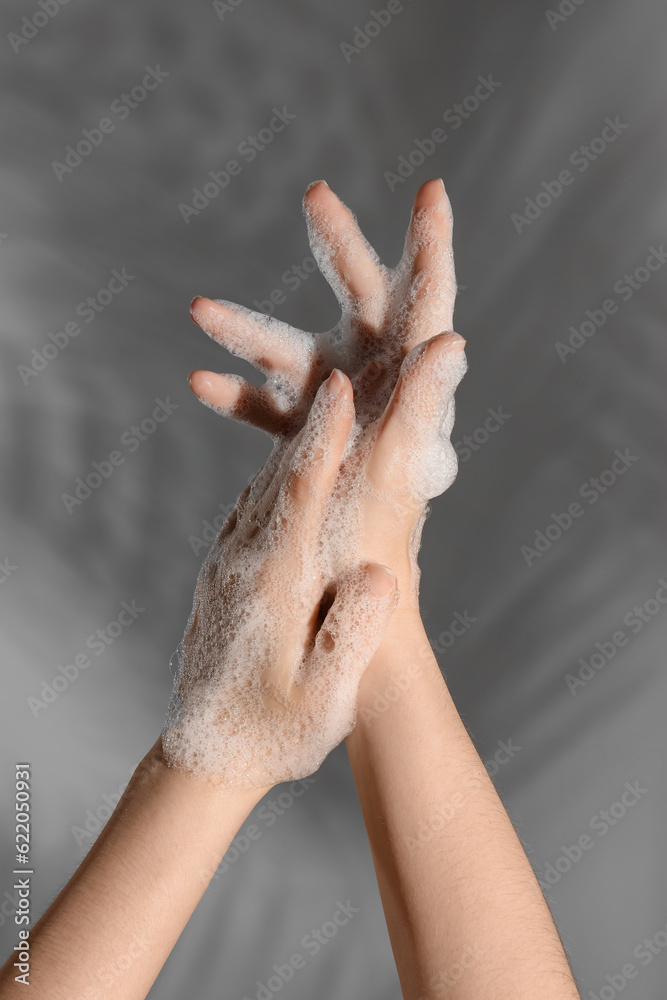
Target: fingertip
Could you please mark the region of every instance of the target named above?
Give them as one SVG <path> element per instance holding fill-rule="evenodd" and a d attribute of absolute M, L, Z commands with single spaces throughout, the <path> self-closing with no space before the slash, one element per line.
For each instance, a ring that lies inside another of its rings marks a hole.
<path fill-rule="evenodd" d="M 329 398 L 335 398 L 344 396 L 351 397 L 352 393 L 352 385 L 347 375 L 340 369 L 334 368 L 322 386 L 322 390 Z"/>
<path fill-rule="evenodd" d="M 194 370 L 189 374 L 188 379 L 189 386 L 194 395 L 202 401 L 211 404 L 220 405 L 218 401 L 219 392 L 216 392 L 216 376 L 211 372 L 200 370 Z"/>
<path fill-rule="evenodd" d="M 238 400 L 241 392 L 241 386 L 229 376 L 203 370 L 196 370 L 191 372 L 188 378 L 189 385 L 194 394 L 201 400 L 217 408 L 228 408 L 234 406 Z"/>
<path fill-rule="evenodd" d="M 325 382 L 325 390 L 329 396 L 333 397 L 338 396 L 345 387 L 344 374 L 340 369 L 334 368 Z"/>
<path fill-rule="evenodd" d="M 354 220 L 350 211 L 347 207 L 325 181 L 320 180 L 311 185 L 304 196 L 303 205 L 307 217 L 311 218 L 312 222 L 317 221 L 319 225 L 330 224 L 339 237 L 344 232 L 350 232 L 349 226 L 354 227 Z M 332 234 L 326 236 L 329 240 Z"/>
<path fill-rule="evenodd" d="M 428 180 L 419 188 L 415 198 L 414 207 L 414 211 L 424 208 L 440 206 L 443 201 L 448 201 L 445 188 L 444 181 L 440 178 Z"/>
<path fill-rule="evenodd" d="M 466 339 L 454 331 L 448 331 L 438 335 L 432 339 L 431 343 L 437 343 L 441 348 L 445 349 L 450 353 L 462 352 L 466 345 Z"/>
<path fill-rule="evenodd" d="M 318 409 L 323 406 L 332 407 L 330 411 L 332 417 L 336 414 L 336 423 L 344 415 L 353 420 L 354 416 L 354 392 L 352 384 L 347 375 L 339 369 L 335 368 L 324 382 L 320 385 L 316 397 Z"/>
<path fill-rule="evenodd" d="M 190 304 L 189 310 L 191 318 L 196 321 L 195 317 L 197 311 L 200 304 L 205 301 L 203 297 L 197 294 L 192 300 Z"/>
<path fill-rule="evenodd" d="M 354 389 L 358 392 L 371 386 L 386 372 L 386 364 L 380 359 L 373 359 L 367 364 L 355 378 Z"/>
<path fill-rule="evenodd" d="M 208 372 L 201 370 L 192 370 L 188 376 L 188 383 L 190 388 L 194 394 L 199 396 L 204 389 L 211 388 L 211 385 Z"/>
<path fill-rule="evenodd" d="M 313 182 L 308 186 L 304 195 L 303 201 L 304 207 L 312 207 L 323 200 L 329 194 L 334 195 L 330 187 L 325 180 L 321 179 Z"/>
<path fill-rule="evenodd" d="M 206 317 L 206 314 L 210 314 L 216 308 L 216 303 L 209 298 L 198 295 L 193 298 L 190 304 L 189 310 L 191 318 L 197 325 L 201 326 Z"/>
<path fill-rule="evenodd" d="M 402 375 L 406 376 L 434 360 L 441 355 L 454 355 L 462 352 L 466 344 L 465 338 L 452 331 L 445 331 L 417 344 L 408 351 L 403 360 L 402 367 Z"/>
<path fill-rule="evenodd" d="M 323 388 L 331 408 L 333 441 L 335 441 L 335 452 L 338 461 L 340 461 L 355 420 L 354 392 L 351 381 L 346 374 L 339 369 L 334 369 L 324 384 Z"/>
<path fill-rule="evenodd" d="M 327 189 L 331 189 L 325 179 L 319 179 L 310 183 L 307 188 L 305 194 L 307 195 L 313 190 L 319 186 L 322 186 Z"/>
<path fill-rule="evenodd" d="M 366 568 L 366 574 L 371 590 L 379 597 L 385 597 L 397 589 L 397 578 L 394 572 L 387 567 L 380 564 L 369 564 Z"/>

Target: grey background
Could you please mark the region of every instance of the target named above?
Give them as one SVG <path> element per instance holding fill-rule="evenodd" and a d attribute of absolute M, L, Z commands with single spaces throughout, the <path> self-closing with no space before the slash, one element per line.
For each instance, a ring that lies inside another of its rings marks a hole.
<path fill-rule="evenodd" d="M 625 614 L 654 595 L 667 568 L 665 531 L 665 276 L 660 270 L 563 365 L 554 346 L 593 309 L 666 238 L 664 6 L 656 1 L 587 0 L 552 29 L 541 2 L 413 1 L 349 64 L 339 49 L 370 16 L 368 4 L 245 0 L 222 20 L 209 2 L 71 0 L 16 54 L 6 37 L 38 6 L 10 0 L 2 8 L 3 133 L 0 271 L 2 286 L 2 550 L 16 570 L 0 586 L 4 648 L 0 784 L 8 807 L 14 761 L 33 762 L 35 913 L 41 912 L 75 868 L 92 838 L 78 845 L 72 832 L 123 782 L 159 732 L 170 689 L 169 659 L 181 636 L 200 560 L 188 539 L 236 497 L 269 452 L 269 438 L 219 419 L 190 396 L 185 377 L 193 367 L 243 371 L 190 323 L 187 304 L 196 293 L 251 303 L 284 286 L 280 275 L 309 255 L 299 203 L 308 182 L 323 176 L 351 207 L 387 264 L 396 264 L 416 187 L 430 176 L 444 176 L 453 206 L 459 297 L 455 327 L 468 338 L 470 370 L 459 391 L 455 440 L 482 426 L 489 406 L 512 416 L 461 468 L 457 482 L 434 506 L 422 551 L 424 621 L 434 642 L 459 610 L 478 621 L 439 657 L 460 710 L 485 760 L 508 738 L 521 748 L 495 779 L 539 873 L 636 779 L 649 791 L 550 890 L 550 901 L 585 997 L 631 960 L 641 971 L 623 992 L 628 1000 L 666 997 L 667 952 L 644 967 L 631 952 L 667 924 L 664 828 L 664 609 L 574 696 L 564 679 L 622 624 Z M 294 998 L 400 997 L 360 812 L 344 748 L 337 750 L 298 800 L 209 888 L 150 996 L 246 997 L 349 897 L 360 911 L 282 992 Z M 178 207 L 284 104 L 298 118 L 188 226 Z M 132 598 L 146 611 L 37 719 L 26 701 Z M 89 499 L 68 514 L 61 497 L 166 395 L 180 407 Z M 61 183 L 50 165 L 157 63 L 170 76 Z M 519 235 L 510 217 L 568 164 L 571 152 L 598 136 L 608 115 L 629 128 Z M 136 277 L 122 293 L 26 386 L 17 369 L 122 267 Z M 475 88 L 479 73 L 502 84 L 405 183 L 392 192 L 383 176 Z M 610 464 L 617 447 L 639 458 L 530 568 L 519 551 Z M 319 332 L 337 322 L 334 298 L 317 274 L 288 294 L 278 316 Z M 13 826 L 3 810 L 0 894 L 11 887 Z M 2 914 L 2 954 L 16 941 L 12 921 Z"/>

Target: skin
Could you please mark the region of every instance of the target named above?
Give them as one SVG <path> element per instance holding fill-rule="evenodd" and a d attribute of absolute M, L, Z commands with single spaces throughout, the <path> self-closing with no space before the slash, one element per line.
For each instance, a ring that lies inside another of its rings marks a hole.
<path fill-rule="evenodd" d="M 366 620 L 372 622 L 377 649 L 359 683 L 357 724 L 347 741 L 405 998 L 571 998 L 578 997 L 558 935 L 522 847 L 451 700 L 424 633 L 418 609 L 418 571 L 414 557 L 427 498 L 396 457 L 416 455 L 415 469 L 434 455 L 445 460 L 453 415 L 451 396 L 461 374 L 462 339 L 451 332 L 454 286 L 451 258 L 451 214 L 442 181 L 430 181 L 417 194 L 402 264 L 390 273 L 366 243 L 349 211 L 322 182 L 310 187 L 304 201 L 319 264 L 326 270 L 344 311 L 346 338 L 342 345 L 314 344 L 311 336 L 285 338 L 280 326 L 246 310 L 197 298 L 191 314 L 216 340 L 252 361 L 267 374 L 267 385 L 255 389 L 237 378 L 208 372 L 192 372 L 191 387 L 206 404 L 273 434 L 273 456 L 223 530 L 220 544 L 232 541 L 238 525 L 245 531 L 261 497 L 284 493 L 310 512 L 295 522 L 294 550 L 306 525 L 322 533 L 320 498 L 349 475 L 363 475 L 361 511 L 351 562 L 367 585 L 361 596 Z M 221 773 L 200 778 L 167 766 L 159 740 L 137 771 L 116 810 L 81 867 L 31 933 L 34 996 L 136 998 L 144 997 L 242 821 L 268 789 L 225 784 Z M 320 580 L 298 609 L 283 607 L 284 632 L 275 655 L 258 662 L 268 700 L 299 704 L 308 688 L 308 671 L 299 669 L 327 626 L 320 599 L 334 586 L 332 613 L 353 628 L 344 578 Z M 343 407 L 331 425 L 330 447 L 310 471 L 315 489 L 302 489 L 301 469 L 288 464 L 300 441 L 318 388 L 335 367 Z M 346 445 L 353 397 L 366 431 L 356 441 L 358 463 Z M 0 973 L 2 997 L 18 995 L 10 963 Z M 402 694 L 378 714 L 375 698 L 392 687 Z M 108 986 L 89 994 L 101 969 L 116 969 Z M 266 601 L 279 601 L 268 572 Z M 132 955 L 128 969 L 117 971 L 119 958 Z M 241 535 L 239 541 L 260 544 L 256 536 Z M 449 473 L 439 484 L 439 492 L 452 482 Z"/>
<path fill-rule="evenodd" d="M 314 255 L 327 276 L 343 310 L 343 321 L 326 334 L 315 336 L 231 303 L 196 296 L 191 305 L 191 318 L 218 343 L 257 366 L 267 377 L 267 384 L 257 387 L 236 376 L 198 370 L 190 374 L 190 386 L 201 401 L 224 415 L 250 424 L 272 435 L 279 454 L 302 428 L 315 391 L 336 365 L 351 382 L 358 419 L 368 423 L 370 441 L 362 442 L 366 482 L 360 536 L 354 539 L 355 555 L 390 566 L 398 573 L 400 597 L 396 620 L 418 609 L 415 562 L 410 550 L 430 495 L 416 492 L 393 457 L 411 452 L 417 464 L 426 462 L 437 445 L 453 458 L 449 435 L 453 421 L 453 405 L 446 416 L 443 434 L 438 433 L 444 415 L 433 404 L 446 405 L 465 369 L 464 339 L 451 329 L 455 283 L 451 251 L 452 211 L 441 179 L 423 184 L 415 201 L 401 262 L 393 271 L 384 266 L 361 233 L 351 212 L 322 180 L 309 187 L 303 202 Z M 345 341 L 331 345 L 331 336 L 343 329 Z M 289 387 L 284 395 L 274 389 L 275 380 Z M 437 490 L 442 493 L 453 480 L 452 475 Z"/>
<path fill-rule="evenodd" d="M 160 737 L 136 770 L 116 809 L 75 874 L 30 932 L 30 995 L 38 1000 L 138 1000 L 145 997 L 243 821 L 274 784 L 225 784 L 220 774 L 194 775 L 168 765 Z M 334 371 L 314 401 L 325 404 L 317 430 L 307 424 L 267 488 L 266 500 L 275 509 L 282 496 L 292 515 L 283 530 L 282 547 L 273 547 L 263 563 L 262 601 L 282 627 L 267 657 L 257 654 L 254 666 L 261 680 L 261 696 L 252 706 L 255 728 L 275 730 L 284 715 L 292 723 L 282 734 L 286 754 L 297 758 L 305 750 L 295 735 L 294 721 L 305 711 L 308 719 L 323 711 L 319 696 L 323 678 L 329 678 L 329 694 L 338 710 L 349 708 L 349 723 L 343 732 L 327 729 L 328 715 L 319 719 L 325 745 L 322 757 L 339 742 L 353 724 L 356 689 L 347 684 L 336 684 L 336 644 L 330 641 L 341 630 L 367 652 L 365 657 L 341 664 L 360 678 L 397 603 L 396 576 L 384 566 L 360 562 L 349 581 L 343 581 L 323 619 L 319 609 L 323 583 L 311 580 L 303 588 L 304 568 L 299 557 L 319 536 L 326 499 L 335 480 L 354 415 L 349 382 Z M 269 523 L 258 518 L 251 529 L 250 515 L 259 513 L 245 495 L 221 533 L 233 569 L 234 550 L 253 545 L 262 554 Z M 24 995 L 11 956 L 0 972 L 0 997 Z M 191 645 L 204 641 L 192 619 L 185 638 Z M 371 631 L 357 637 L 355 615 L 360 609 Z M 312 461 L 304 464 L 298 445 L 307 447 L 310 439 Z M 282 588 L 274 587 L 274 565 L 280 563 Z M 209 561 L 197 587 L 210 585 Z M 298 589 L 304 600 L 297 606 L 290 595 Z M 249 709 L 239 694 L 239 711 Z"/>
<path fill-rule="evenodd" d="M 425 502 L 386 474 L 393 454 L 418 447 L 407 416 L 412 400 L 399 367 L 418 344 L 427 343 L 417 385 L 428 383 L 439 351 L 460 352 L 464 342 L 451 332 L 455 285 L 451 268 L 451 212 L 442 181 L 433 179 L 421 187 L 415 200 L 403 258 L 410 271 L 402 294 L 417 291 L 399 326 L 386 321 L 386 304 L 391 295 L 386 272 L 361 234 L 351 213 L 322 181 L 310 187 L 305 197 L 306 216 L 328 236 L 315 255 L 330 279 L 343 310 L 353 301 L 358 321 L 352 323 L 353 340 L 380 335 L 387 383 L 376 386 L 379 408 L 391 391 L 390 401 L 381 420 L 382 431 L 364 469 L 368 479 L 378 481 L 401 502 L 403 516 L 397 518 L 391 505 L 368 500 L 360 546 L 363 555 L 395 568 L 401 598 L 380 645 L 360 683 L 357 722 L 347 746 L 368 833 L 389 932 L 404 995 L 409 1000 L 446 997 L 450 1000 L 514 1000 L 538 996 L 552 1000 L 572 1000 L 579 997 L 559 936 L 525 852 L 456 709 L 434 657 L 418 611 L 418 568 L 410 553 Z M 275 433 L 277 425 L 254 419 L 254 406 L 245 407 L 242 400 L 254 398 L 255 389 L 239 387 L 231 397 L 226 376 L 194 371 L 190 387 L 206 404 Z M 227 307 L 197 297 L 191 308 L 193 319 L 225 345 L 253 361 L 253 348 L 237 332 L 226 338 Z M 302 361 L 293 376 L 306 400 L 325 364 L 304 371 Z M 283 379 L 291 367 L 266 329 L 262 340 L 264 356 L 280 364 Z M 427 399 L 419 418 L 426 427 L 430 410 Z M 354 375 L 355 350 L 345 356 Z M 288 418 L 299 420 L 299 399 Z M 438 379 L 430 378 L 431 392 L 438 393 Z M 429 239 L 423 239 L 424 217 L 428 220 Z M 388 694 L 379 713 L 376 698 Z"/>
<path fill-rule="evenodd" d="M 350 381 L 335 368 L 315 397 L 306 424 L 273 455 L 270 482 L 265 471 L 242 496 L 204 562 L 196 586 L 193 609 L 183 641 L 174 702 L 184 716 L 164 730 L 163 745 L 168 761 L 181 769 L 192 770 L 226 786 L 236 784 L 263 787 L 309 775 L 354 726 L 358 681 L 374 652 L 397 599 L 394 573 L 385 571 L 391 585 L 383 602 L 370 597 L 362 566 L 367 560 L 352 559 L 334 579 L 326 576 L 317 555 L 327 540 L 323 528 L 355 416 Z M 367 624 L 361 629 L 352 618 Z"/>
<path fill-rule="evenodd" d="M 42 1000 L 134 1000 L 145 997 L 243 821 L 261 798 L 261 790 L 233 790 L 226 792 L 168 767 L 158 740 L 137 768 L 116 809 L 76 873 L 30 932 L 29 989 L 15 981 L 14 957 L 10 956 L 0 972 L 0 996 L 3 1000 L 26 995 Z"/>

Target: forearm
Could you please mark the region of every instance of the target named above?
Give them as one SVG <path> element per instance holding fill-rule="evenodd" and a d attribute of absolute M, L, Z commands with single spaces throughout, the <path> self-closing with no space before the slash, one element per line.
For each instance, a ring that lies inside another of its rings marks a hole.
<path fill-rule="evenodd" d="M 509 819 L 451 699 L 420 622 L 416 618 L 408 623 L 397 618 L 361 683 L 357 726 L 346 743 L 368 832 L 391 940 L 405 998 L 511 999 L 539 997 L 543 1000 L 569 1000 L 579 998 L 556 930 L 534 874 Z"/>
<path fill-rule="evenodd" d="M 145 997 L 212 877 L 241 822 L 263 795 L 263 791 L 223 791 L 166 766 L 159 739 L 137 768 L 119 804 L 79 869 L 30 933 L 30 996 L 52 1000 L 135 1000 Z M 22 996 L 10 958 L 0 974 L 2 997 Z"/>

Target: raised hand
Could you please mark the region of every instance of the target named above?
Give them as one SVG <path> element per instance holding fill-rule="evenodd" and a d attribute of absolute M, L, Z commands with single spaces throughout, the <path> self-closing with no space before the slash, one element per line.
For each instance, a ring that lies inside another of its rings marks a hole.
<path fill-rule="evenodd" d="M 371 360 L 382 364 L 382 376 L 373 384 L 373 391 L 357 401 L 357 418 L 363 423 L 382 414 L 396 382 L 403 358 L 417 345 L 451 329 L 456 286 L 451 245 L 452 222 L 450 206 L 441 180 L 430 181 L 423 185 L 417 194 L 401 260 L 394 270 L 384 266 L 359 229 L 355 217 L 322 180 L 314 184 L 306 192 L 303 205 L 313 255 L 339 301 L 342 316 L 335 328 L 323 334 L 308 333 L 234 303 L 195 297 L 190 312 L 196 323 L 227 350 L 248 360 L 268 377 L 262 387 L 254 387 L 240 377 L 201 371 L 192 372 L 190 386 L 204 403 L 266 431 L 271 435 L 290 434 L 302 426 L 316 390 L 335 366 L 354 379 Z"/>
<path fill-rule="evenodd" d="M 451 209 L 441 180 L 431 180 L 417 194 L 401 260 L 395 269 L 385 267 L 360 231 L 355 218 L 323 181 L 310 186 L 303 201 L 313 255 L 341 304 L 341 318 L 334 329 L 323 334 L 308 333 L 235 304 L 196 297 L 191 306 L 192 317 L 216 341 L 252 363 L 267 376 L 265 384 L 256 388 L 237 376 L 195 370 L 190 377 L 191 388 L 203 402 L 225 415 L 250 423 L 274 436 L 274 452 L 252 487 L 259 495 L 264 491 L 284 453 L 304 423 L 315 391 L 335 366 L 353 380 L 357 423 L 348 443 L 339 478 L 338 492 L 347 499 L 348 508 L 344 518 L 333 518 L 327 549 L 330 572 L 340 573 L 352 557 L 376 559 L 416 578 L 416 552 L 426 501 L 444 491 L 456 477 L 456 456 L 449 440 L 454 417 L 453 391 L 465 371 L 464 340 L 451 331 L 455 295 Z M 356 518 L 349 513 L 354 496 Z"/>
<path fill-rule="evenodd" d="M 162 743 L 168 763 L 226 786 L 264 787 L 310 774 L 354 726 L 359 679 L 373 655 L 397 601 L 396 575 L 379 565 L 353 565 L 336 582 L 323 576 L 320 555 L 323 524 L 354 417 L 349 381 L 336 369 L 318 392 L 304 428 L 292 439 L 263 494 L 245 492 L 222 530 L 200 570 L 191 617 L 181 646 L 173 694 Z"/>

